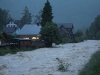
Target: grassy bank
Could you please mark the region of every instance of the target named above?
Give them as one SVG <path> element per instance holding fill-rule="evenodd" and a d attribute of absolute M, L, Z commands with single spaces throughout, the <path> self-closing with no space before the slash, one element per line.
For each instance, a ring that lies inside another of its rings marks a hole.
<path fill-rule="evenodd" d="M 91 59 L 90 60 L 85 66 L 79 73 L 79 75 L 100 75 L 100 50 L 98 51 L 94 54 L 93 54 Z"/>
<path fill-rule="evenodd" d="M 37 47 L 31 48 L 23 48 L 19 49 L 19 48 L 14 49 L 10 49 L 9 47 L 5 48 L 1 48 L 0 51 L 0 56 L 3 56 L 9 53 L 12 54 L 16 54 L 17 52 L 30 51 L 37 49 Z"/>

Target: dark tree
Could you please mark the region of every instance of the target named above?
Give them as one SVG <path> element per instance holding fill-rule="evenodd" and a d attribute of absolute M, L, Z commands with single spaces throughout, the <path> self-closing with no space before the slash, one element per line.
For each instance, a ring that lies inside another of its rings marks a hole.
<path fill-rule="evenodd" d="M 0 33 L 0 40 L 4 39 L 3 38 L 3 36 L 1 32 Z"/>
<path fill-rule="evenodd" d="M 53 16 L 52 17 L 53 12 L 52 14 L 52 8 L 49 1 L 47 0 L 47 2 L 46 2 L 42 12 L 41 19 L 42 17 L 41 24 L 42 28 L 47 22 L 52 22 Z"/>
<path fill-rule="evenodd" d="M 21 14 L 24 14 L 22 18 L 21 19 L 22 22 L 22 26 L 26 24 L 30 24 L 32 22 L 32 18 L 31 14 L 28 9 L 27 6 L 26 6 L 24 10 L 24 13 Z"/>
<path fill-rule="evenodd" d="M 8 10 L 4 10 L 0 8 L 0 30 L 2 30 L 3 26 L 5 26 L 8 21 L 11 17 L 10 18 L 9 11 Z"/>
<path fill-rule="evenodd" d="M 87 28 L 85 33 L 86 35 L 87 37 L 89 33 L 89 32 L 88 28 Z"/>
<path fill-rule="evenodd" d="M 40 25 L 41 23 L 42 18 L 41 20 L 42 10 L 40 10 L 39 14 L 35 15 L 36 20 L 35 18 L 34 22 L 35 24 Z"/>
<path fill-rule="evenodd" d="M 99 36 L 100 38 L 99 32 L 100 34 L 100 15 L 98 15 L 95 19 L 94 21 L 89 28 L 88 33 L 88 35 L 87 35 L 89 39 L 100 39 Z"/>
<path fill-rule="evenodd" d="M 54 43 L 59 44 L 61 41 L 61 36 L 59 30 L 56 25 L 56 24 L 51 22 L 47 22 L 46 24 L 41 30 L 40 35 L 41 33 L 41 38 L 45 40 L 46 42 L 47 47 L 52 47 L 52 43 Z"/>

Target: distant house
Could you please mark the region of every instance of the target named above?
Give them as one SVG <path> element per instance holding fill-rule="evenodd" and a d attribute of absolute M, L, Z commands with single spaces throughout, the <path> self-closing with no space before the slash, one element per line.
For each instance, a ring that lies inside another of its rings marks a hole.
<path fill-rule="evenodd" d="M 62 38 L 71 38 L 72 40 L 73 36 L 73 30 L 74 28 L 72 23 L 58 23 L 57 25 L 59 29 L 62 36 Z"/>
<path fill-rule="evenodd" d="M 17 35 L 18 35 L 19 38 L 30 39 L 39 39 L 41 35 L 40 36 L 40 32 L 41 26 L 28 24 L 25 24 L 22 28 Z"/>
<path fill-rule="evenodd" d="M 14 20 L 15 24 L 17 24 L 18 27 L 21 28 L 22 24 L 21 20 Z"/>
<path fill-rule="evenodd" d="M 10 19 L 6 25 L 7 26 L 3 28 L 2 32 L 13 34 L 17 34 L 20 30 L 20 29 L 16 23 L 15 24 L 14 20 Z"/>

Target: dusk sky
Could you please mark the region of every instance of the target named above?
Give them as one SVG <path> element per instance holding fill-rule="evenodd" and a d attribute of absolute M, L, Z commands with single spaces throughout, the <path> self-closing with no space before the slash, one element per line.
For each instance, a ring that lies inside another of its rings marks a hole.
<path fill-rule="evenodd" d="M 94 20 L 97 16 L 98 15 L 100 15 L 100 0 L 49 0 L 49 1 L 51 5 L 53 10 L 52 13 L 53 11 L 53 15 L 54 17 L 53 22 L 58 23 L 73 23 L 75 29 L 80 29 L 84 28 L 89 27 Z M 47 0 L 0 0 L 0 6 L 2 9 L 6 9 L 10 11 L 11 12 L 9 12 L 13 19 L 20 19 L 22 16 L 23 11 L 26 5 L 28 7 L 30 12 L 31 12 L 32 16 L 33 15 L 39 14 L 38 13 L 42 8 L 43 10 L 44 5 Z"/>

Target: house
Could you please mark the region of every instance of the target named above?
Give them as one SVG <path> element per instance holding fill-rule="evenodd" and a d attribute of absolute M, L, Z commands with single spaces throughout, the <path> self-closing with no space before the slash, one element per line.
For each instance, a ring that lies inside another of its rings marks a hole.
<path fill-rule="evenodd" d="M 73 30 L 74 28 L 72 23 L 58 23 L 57 26 L 59 29 L 62 36 L 62 38 L 71 38 L 72 40 L 73 36 Z"/>
<path fill-rule="evenodd" d="M 17 24 L 18 27 L 21 28 L 22 24 L 21 20 L 14 20 L 15 24 Z"/>
<path fill-rule="evenodd" d="M 25 24 L 22 28 L 17 35 L 18 35 L 19 38 L 30 39 L 39 39 L 41 35 L 40 35 L 39 31 L 40 33 L 41 26 L 28 24 Z"/>
<path fill-rule="evenodd" d="M 11 34 L 17 34 L 20 30 L 20 29 L 16 23 L 15 23 L 13 19 L 10 19 L 7 24 L 6 27 L 3 28 L 2 32 L 8 33 Z"/>

